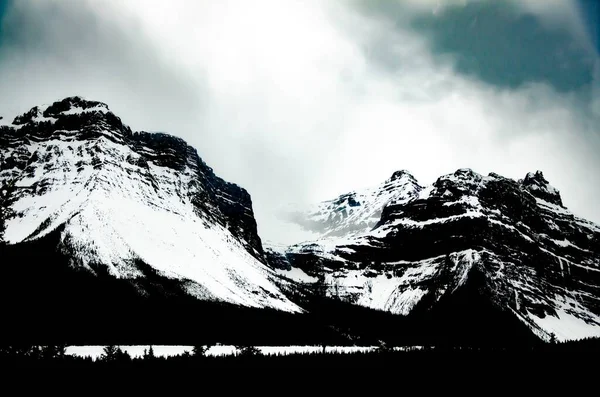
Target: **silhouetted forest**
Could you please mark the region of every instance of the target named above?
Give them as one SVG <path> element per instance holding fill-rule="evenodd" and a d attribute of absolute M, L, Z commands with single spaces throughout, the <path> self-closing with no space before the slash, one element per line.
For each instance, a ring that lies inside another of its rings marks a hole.
<path fill-rule="evenodd" d="M 464 362 L 480 365 L 509 366 L 506 370 L 529 367 L 528 371 L 546 370 L 566 359 L 578 358 L 574 361 L 569 361 L 570 366 L 585 365 L 587 358 L 595 358 L 600 352 L 600 338 L 561 343 L 553 343 L 518 349 L 490 348 L 425 348 L 417 350 L 398 351 L 384 345 L 370 352 L 340 353 L 298 353 L 283 355 L 263 355 L 256 347 L 239 345 L 235 354 L 224 356 L 207 356 L 205 346 L 195 346 L 192 351 L 169 357 L 159 357 L 154 354 L 152 346 L 145 350 L 144 355 L 140 357 L 132 357 L 116 345 L 105 346 L 102 356 L 95 360 L 90 357 L 81 357 L 65 355 L 65 345 L 51 346 L 16 346 L 0 348 L 0 364 L 21 367 L 83 367 L 96 368 L 123 367 L 135 369 L 152 368 L 160 368 L 171 369 L 181 367 L 201 367 L 220 368 L 243 367 L 249 368 L 266 367 L 278 368 L 293 367 L 310 367 L 347 368 L 383 366 L 399 369 L 419 368 L 430 369 L 433 363 L 437 369 L 448 366 L 447 371 L 452 371 L 451 367 Z"/>

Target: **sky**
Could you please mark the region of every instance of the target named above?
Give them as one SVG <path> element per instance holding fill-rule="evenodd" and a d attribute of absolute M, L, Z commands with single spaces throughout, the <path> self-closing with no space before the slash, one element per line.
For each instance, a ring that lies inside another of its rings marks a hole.
<path fill-rule="evenodd" d="M 519 180 L 529 171 L 542 170 L 547 179 L 561 192 L 565 205 L 578 215 L 600 223 L 600 44 L 600 5 L 592 0 L 170 0 L 0 0 L 0 116 L 11 118 L 39 104 L 49 103 L 74 94 L 104 102 L 134 130 L 167 132 L 185 138 L 218 175 L 249 190 L 262 238 L 279 241 L 287 231 L 275 217 L 277 209 L 289 203 L 303 204 L 328 199 L 348 191 L 381 183 L 397 170 L 407 169 L 424 185 L 459 168 L 470 168 L 482 174 L 493 172 Z"/>

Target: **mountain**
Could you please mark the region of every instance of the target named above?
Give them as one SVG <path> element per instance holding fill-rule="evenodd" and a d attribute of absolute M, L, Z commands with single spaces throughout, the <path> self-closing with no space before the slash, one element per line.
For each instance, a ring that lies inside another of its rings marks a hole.
<path fill-rule="evenodd" d="M 251 198 L 247 191 L 218 177 L 186 142 L 179 138 L 161 133 L 133 132 L 105 104 L 76 97 L 69 97 L 48 106 L 35 107 L 0 128 L 0 243 L 4 258 L 12 258 L 16 263 L 3 263 L 4 267 L 25 271 L 28 267 L 39 266 L 35 260 L 24 261 L 33 246 L 43 244 L 46 258 L 52 257 L 70 274 L 104 276 L 127 282 L 139 296 L 150 295 L 158 287 L 163 295 L 184 295 L 204 301 L 221 302 L 250 307 L 296 312 L 302 310 L 284 296 L 276 284 L 277 276 L 267 265 L 252 208 Z M 22 277 L 35 277 L 30 271 Z M 148 284 L 151 276 L 157 281 Z"/>
<path fill-rule="evenodd" d="M 316 210 L 303 212 L 305 218 L 296 221 L 308 227 L 318 228 L 322 233 L 320 238 L 286 247 L 270 248 L 267 253 L 273 268 L 297 282 L 319 285 L 328 297 L 360 306 L 396 313 L 409 318 L 427 318 L 428 324 L 447 328 L 452 323 L 456 333 L 470 333 L 485 321 L 488 327 L 478 328 L 479 335 L 500 327 L 507 332 L 520 332 L 524 327 L 542 340 L 567 340 L 600 335 L 600 227 L 576 216 L 564 207 L 559 191 L 550 185 L 541 172 L 527 174 L 524 179 L 517 181 L 492 173 L 485 177 L 469 169 L 461 169 L 439 178 L 431 185 L 423 188 L 406 172 L 397 173 L 382 185 L 364 192 L 353 192 L 315 206 Z M 373 224 L 380 211 L 381 217 Z"/>
<path fill-rule="evenodd" d="M 164 133 L 134 132 L 103 103 L 72 96 L 47 106 L 38 106 L 0 126 L 0 256 L 3 266 L 0 280 L 1 340 L 53 343 L 61 340 L 76 344 L 188 344 L 221 342 L 254 344 L 375 343 L 382 339 L 396 344 L 509 345 L 600 336 L 600 227 L 572 214 L 563 204 L 559 191 L 550 185 L 541 172 L 530 173 L 518 182 L 493 173 L 485 176 L 464 168 L 439 178 L 430 186 L 422 186 L 408 171 L 398 171 L 378 186 L 345 194 L 309 208 L 288 211 L 286 219 L 319 237 L 292 245 L 263 244 L 257 230 L 250 194 L 242 188 L 219 178 L 185 141 Z"/>
<path fill-rule="evenodd" d="M 294 208 L 288 208 L 282 212 L 282 217 L 293 223 L 298 224 L 306 230 L 322 237 L 344 236 L 371 230 L 379 221 L 384 207 L 389 204 L 407 202 L 416 196 L 423 189 L 408 171 L 402 170 L 394 173 L 388 180 L 377 186 L 341 195 L 335 199 L 322 202 L 310 207 L 299 210 Z"/>

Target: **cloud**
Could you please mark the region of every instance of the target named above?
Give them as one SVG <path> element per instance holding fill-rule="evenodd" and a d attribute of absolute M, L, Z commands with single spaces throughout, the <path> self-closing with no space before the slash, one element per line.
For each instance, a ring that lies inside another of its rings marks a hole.
<path fill-rule="evenodd" d="M 600 193 L 597 175 L 600 166 L 598 129 L 600 112 L 594 113 L 598 91 L 562 90 L 544 80 L 523 82 L 517 86 L 493 84 L 477 75 L 461 72 L 456 55 L 439 53 L 429 37 L 410 23 L 414 18 L 429 12 L 420 0 L 400 4 L 408 11 L 395 18 L 387 0 L 386 13 L 349 1 L 287 0 L 223 1 L 119 1 L 115 0 L 38 2 L 23 0 L 9 9 L 4 21 L 6 36 L 0 49 L 0 90 L 11 93 L 0 98 L 0 109 L 19 107 L 19 112 L 37 103 L 77 94 L 107 102 L 133 129 L 164 130 L 187 139 L 220 176 L 246 187 L 252 195 L 261 234 L 268 239 L 285 239 L 287 231 L 273 218 L 274 210 L 281 204 L 327 199 L 349 190 L 379 183 L 398 169 L 410 169 L 422 183 L 431 183 L 439 175 L 467 166 L 483 173 L 494 171 L 517 179 L 527 172 L 540 169 L 563 194 L 564 202 L 578 214 L 600 221 L 596 198 Z M 543 11 L 523 10 L 544 19 L 543 29 L 557 29 L 553 17 L 540 16 Z"/>
<path fill-rule="evenodd" d="M 3 94 L 0 98 L 0 107 L 4 113 L 24 112 L 36 104 L 51 102 L 69 95 L 85 95 L 98 100 L 106 100 L 114 111 L 124 113 L 127 119 L 139 128 L 165 129 L 197 112 L 200 106 L 199 84 L 190 85 L 186 72 L 178 68 L 160 55 L 144 36 L 136 33 L 139 27 L 134 19 L 123 17 L 113 8 L 101 7 L 99 2 L 84 0 L 48 0 L 44 1 L 20 0 L 10 4 L 2 22 L 2 46 L 0 50 L 0 86 Z"/>
<path fill-rule="evenodd" d="M 432 52 L 438 56 L 453 57 L 457 71 L 495 85 L 505 85 L 515 89 L 526 83 L 543 81 L 562 91 L 577 90 L 592 84 L 594 63 L 598 55 L 590 39 L 575 2 L 563 1 L 504 1 L 472 0 L 468 1 L 439 1 L 435 2 L 389 1 L 374 2 L 360 1 L 356 3 L 371 14 L 395 23 L 402 29 L 409 26 L 429 40 Z M 396 59 L 383 59 L 387 67 L 394 68 L 397 64 Z"/>

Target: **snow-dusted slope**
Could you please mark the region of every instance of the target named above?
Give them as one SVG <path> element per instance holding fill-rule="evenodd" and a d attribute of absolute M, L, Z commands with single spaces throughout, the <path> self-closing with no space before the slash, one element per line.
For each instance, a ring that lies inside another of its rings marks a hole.
<path fill-rule="evenodd" d="M 391 203 L 384 207 L 381 218 L 374 230 L 341 237 L 328 237 L 287 247 L 278 258 L 280 269 L 300 269 L 324 283 L 329 295 L 364 306 L 403 314 L 432 309 L 449 300 L 471 280 L 492 304 L 520 320 L 542 339 L 549 339 L 552 333 L 560 340 L 600 335 L 600 227 L 573 215 L 563 206 L 559 192 L 546 181 L 541 172 L 528 174 L 523 180 L 516 181 L 493 174 L 484 176 L 467 169 L 462 169 L 442 177 L 407 200 Z"/>
<path fill-rule="evenodd" d="M 325 201 L 308 208 L 301 210 L 290 208 L 285 211 L 283 216 L 288 220 L 299 225 L 307 230 L 316 234 L 320 237 L 346 236 L 371 230 L 380 219 L 383 208 L 389 204 L 409 201 L 417 195 L 422 188 L 411 174 L 404 170 L 395 172 L 388 180 L 379 185 L 369 188 L 344 194 L 333 200 Z"/>
<path fill-rule="evenodd" d="M 104 104 L 72 97 L 48 106 L 34 108 L 0 130 L 0 242 L 12 245 L 41 238 L 60 227 L 60 249 L 68 254 L 72 266 L 86 269 L 94 274 L 100 266 L 116 278 L 135 279 L 144 276 L 138 265 L 139 261 L 150 266 L 163 276 L 184 281 L 188 293 L 201 299 L 227 302 L 252 307 L 268 307 L 295 312 L 299 308 L 289 301 L 274 284 L 275 273 L 267 266 L 253 216 L 250 197 L 246 191 L 215 176 L 213 172 L 183 140 L 163 134 L 133 133 Z"/>

